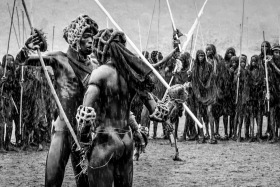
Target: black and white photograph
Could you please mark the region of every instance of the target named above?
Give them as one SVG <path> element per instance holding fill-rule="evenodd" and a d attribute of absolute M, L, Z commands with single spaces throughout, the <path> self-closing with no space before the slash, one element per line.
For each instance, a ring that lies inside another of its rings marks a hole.
<path fill-rule="evenodd" d="M 280 187 L 280 0 L 59 0 L 1 0 L 0 5 L 0 169 L 0 187 L 182 187 Z"/>

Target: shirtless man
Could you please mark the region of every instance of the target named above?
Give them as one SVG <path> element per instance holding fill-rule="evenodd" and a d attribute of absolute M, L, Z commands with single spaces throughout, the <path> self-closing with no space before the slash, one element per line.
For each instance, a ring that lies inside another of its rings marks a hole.
<path fill-rule="evenodd" d="M 96 37 L 94 44 L 95 51 L 98 58 L 102 65 L 93 71 L 90 78 L 88 88 L 84 98 L 83 105 L 79 107 L 77 114 L 77 118 L 79 122 L 79 128 L 80 132 L 88 133 L 92 132 L 92 148 L 86 153 L 89 163 L 87 168 L 89 181 L 90 186 L 117 186 L 128 187 L 132 186 L 133 172 L 133 162 L 132 158 L 133 152 L 133 146 L 131 130 L 128 125 L 129 112 L 131 103 L 135 95 L 138 94 L 150 113 L 153 120 L 163 121 L 169 110 L 165 105 L 155 102 L 149 92 L 152 91 L 153 84 L 149 75 L 151 71 L 147 65 L 125 48 L 125 38 L 123 33 L 114 32 L 111 30 L 106 30 L 100 32 Z M 109 44 L 105 46 L 100 37 Z"/>

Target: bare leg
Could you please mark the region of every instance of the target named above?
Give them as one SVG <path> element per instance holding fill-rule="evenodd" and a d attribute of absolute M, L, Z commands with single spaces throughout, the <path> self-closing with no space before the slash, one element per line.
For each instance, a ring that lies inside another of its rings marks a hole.
<path fill-rule="evenodd" d="M 153 132 L 154 130 L 153 135 L 154 140 L 157 136 L 157 132 L 158 122 L 154 121 L 153 122 Z"/>
<path fill-rule="evenodd" d="M 56 131 L 53 136 L 47 157 L 45 175 L 45 185 L 46 187 L 57 186 L 61 186 L 63 181 L 65 169 L 66 165 L 68 161 L 71 149 L 71 146 L 69 140 L 69 133 L 66 131 Z"/>

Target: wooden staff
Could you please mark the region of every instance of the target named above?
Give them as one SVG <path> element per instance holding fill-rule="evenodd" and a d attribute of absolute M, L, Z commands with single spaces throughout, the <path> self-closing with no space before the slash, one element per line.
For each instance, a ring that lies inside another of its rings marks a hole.
<path fill-rule="evenodd" d="M 23 47 L 25 44 L 25 38 L 27 37 L 24 37 L 26 33 L 25 32 L 25 28 L 24 17 L 24 13 L 22 9 L 22 34 L 23 32 L 22 36 L 23 34 L 22 38 L 23 42 Z"/>
<path fill-rule="evenodd" d="M 278 15 L 278 33 L 279 35 L 278 38 L 279 36 L 278 40 L 278 44 L 280 44 L 280 15 Z"/>
<path fill-rule="evenodd" d="M 241 68 L 241 64 L 242 50 L 242 44 L 243 32 L 244 16 L 244 12 L 245 0 L 243 0 L 243 5 L 242 20 L 241 28 L 240 43 L 240 54 L 239 61 L 238 72 L 237 76 L 238 74 L 237 81 L 237 88 L 236 101 L 236 105 L 238 101 L 239 88 L 240 78 L 240 76 L 239 78 Z"/>
<path fill-rule="evenodd" d="M 140 23 L 138 18 L 138 24 L 139 34 L 140 48 L 141 53 L 142 51 L 142 45 L 141 36 Z"/>
<path fill-rule="evenodd" d="M 191 28 L 187 34 L 187 39 L 185 43 L 183 45 L 182 50 L 183 52 L 186 51 L 187 46 L 190 40 L 192 35 L 193 35 L 195 29 L 198 24 L 199 20 L 201 17 L 203 13 L 204 7 L 205 9 L 206 4 L 208 1 L 209 0 L 205 0 L 204 4 L 203 5 L 198 14 L 197 18 L 196 18 L 194 23 Z"/>
<path fill-rule="evenodd" d="M 169 12 L 172 24 L 173 30 L 174 30 L 176 34 L 175 37 L 177 41 L 179 38 L 177 34 L 177 29 L 175 25 L 175 24 L 171 10 L 169 2 L 169 0 L 166 0 Z M 178 47 L 179 45 L 179 51 L 181 52 L 182 51 L 181 46 L 179 43 Z"/>
<path fill-rule="evenodd" d="M 54 36 L 55 30 L 55 26 L 53 26 L 53 30 L 52 41 L 52 50 L 53 52 L 54 42 Z"/>
<path fill-rule="evenodd" d="M 192 54 L 193 42 L 193 36 L 192 34 L 191 40 L 190 53 L 191 54 Z"/>
<path fill-rule="evenodd" d="M 19 39 L 19 44 L 21 41 L 20 28 L 20 20 L 17 6 L 16 8 L 17 17 L 18 25 Z"/>
<path fill-rule="evenodd" d="M 148 46 L 149 39 L 151 27 L 154 14 L 156 2 L 156 0 L 154 1 L 154 5 L 152 15 L 149 26 L 148 34 L 147 41 L 146 43 L 144 56 L 146 56 L 146 54 Z"/>
<path fill-rule="evenodd" d="M 139 56 L 143 61 L 146 65 L 150 67 L 152 71 L 155 75 L 161 82 L 166 88 L 170 88 L 170 86 L 168 84 L 159 73 L 147 60 L 139 50 L 129 37 L 125 33 L 126 38 L 128 42 L 137 53 Z M 109 13 L 102 5 L 98 0 L 95 0 L 95 1 L 100 8 L 108 17 L 118 30 L 123 32 L 123 31 L 111 16 Z M 198 125 L 201 129 L 203 126 L 200 122 L 195 116 L 189 108 L 183 102 L 183 105 L 186 110 L 192 118 Z"/>
<path fill-rule="evenodd" d="M 19 49 L 20 47 L 20 46 L 17 34 L 13 21 L 12 20 L 12 25 L 15 35 L 18 46 Z M 9 14 L 11 19 L 13 19 L 13 15 L 11 15 L 10 8 L 9 9 L 9 5 L 7 2 L 8 10 Z"/>
<path fill-rule="evenodd" d="M 157 49 L 158 53 L 156 54 L 159 54 L 159 33 L 160 29 L 159 31 L 160 21 L 160 0 L 158 0 L 159 7 L 158 8 L 158 22 L 157 35 Z M 157 56 L 158 58 L 158 55 Z"/>
<path fill-rule="evenodd" d="M 268 70 L 267 63 L 268 61 L 266 53 L 266 45 L 265 47 L 266 43 L 264 46 L 264 54 L 265 68 L 266 84 L 267 100 L 267 102 L 268 106 L 267 104 L 268 109 L 268 113 L 270 110 L 270 94 L 269 87 L 268 74 Z"/>
<path fill-rule="evenodd" d="M 107 16 L 106 18 L 106 27 L 108 30 L 109 26 L 109 21 Z"/>
<path fill-rule="evenodd" d="M 198 27 L 201 27 L 199 29 L 201 37 L 202 43 L 203 48 L 205 49 L 206 48 L 203 35 L 202 30 L 201 22 L 199 20 Z M 194 0 L 193 0 L 195 7 L 197 15 L 199 14 L 197 7 L 196 1 Z"/>
<path fill-rule="evenodd" d="M 16 0 L 14 0 L 12 12 L 11 19 L 10 27 L 9 31 L 8 42 L 6 56 L 6 61 L 4 69 L 4 73 L 2 79 L 5 79 L 6 78 L 6 74 L 7 60 L 9 49 L 10 41 L 11 31 L 13 24 L 13 20 L 14 14 L 15 4 Z M 3 90 L 3 86 L 2 84 L 1 94 L 2 96 Z M 9 6 L 8 7 L 9 9 Z M 10 11 L 9 12 L 10 14 Z"/>
<path fill-rule="evenodd" d="M 43 59 L 41 53 L 39 49 L 37 49 L 37 51 L 41 64 L 42 67 L 48 83 L 51 89 L 51 91 L 55 99 L 57 105 L 64 120 L 75 142 L 77 146 L 77 150 L 80 150 L 81 148 L 80 144 L 79 143 L 76 135 L 67 117 L 61 104 L 54 88 L 50 78 L 47 70 Z M 22 0 L 22 2 L 26 15 L 27 19 L 29 23 L 31 30 L 33 36 L 35 34 L 34 29 L 34 27 L 33 27 L 27 10 L 26 5 L 24 0 Z"/>

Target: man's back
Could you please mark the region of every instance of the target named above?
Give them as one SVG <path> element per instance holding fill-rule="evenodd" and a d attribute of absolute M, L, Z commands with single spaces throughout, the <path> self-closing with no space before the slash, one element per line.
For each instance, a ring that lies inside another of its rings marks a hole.
<path fill-rule="evenodd" d="M 120 128 L 125 127 L 127 124 L 128 115 L 129 115 L 130 104 L 133 98 L 135 92 L 129 87 L 128 82 L 124 80 L 124 79 L 117 71 L 113 63 L 110 62 L 105 65 L 100 66 L 100 67 L 93 71 L 89 81 L 89 91 L 85 94 L 85 98 L 84 103 L 89 101 L 91 93 L 91 87 L 98 87 L 99 91 L 99 96 L 94 105 L 97 115 L 96 121 L 98 125 L 104 124 L 106 126 L 112 126 Z"/>

